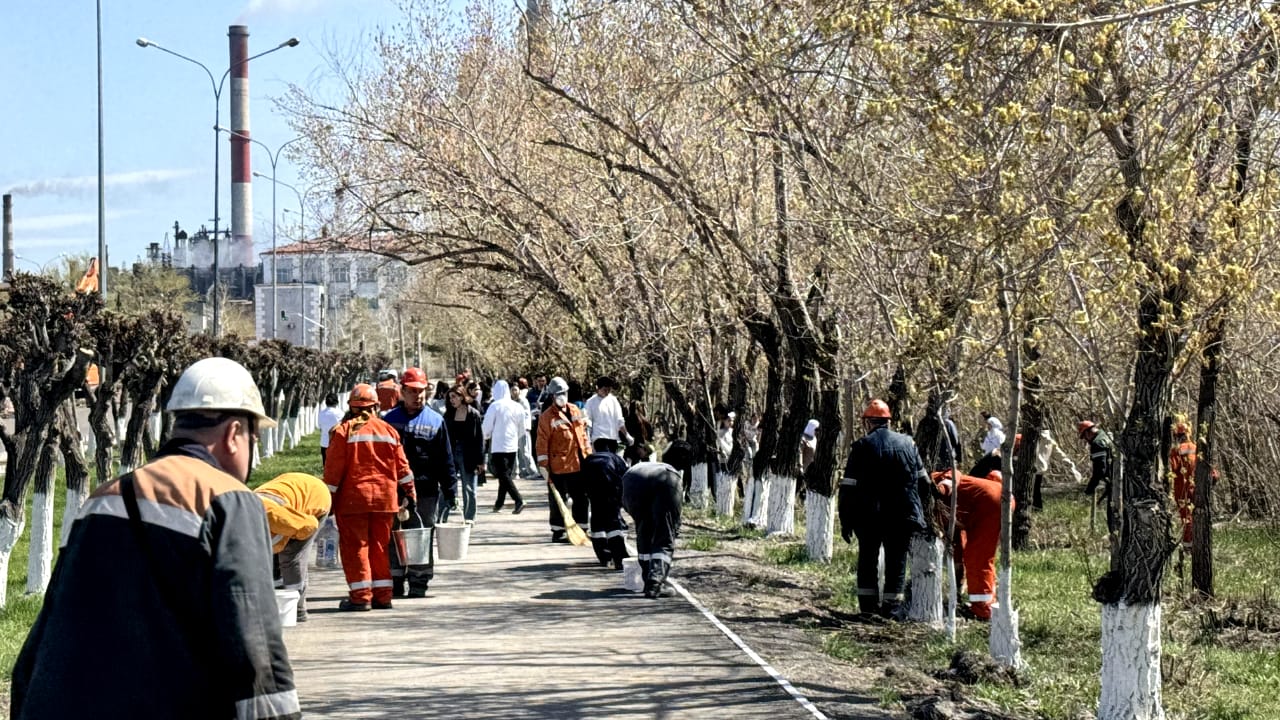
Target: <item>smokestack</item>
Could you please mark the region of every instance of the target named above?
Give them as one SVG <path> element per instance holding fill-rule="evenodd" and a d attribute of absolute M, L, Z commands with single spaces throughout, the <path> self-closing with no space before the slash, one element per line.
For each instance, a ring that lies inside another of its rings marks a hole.
<path fill-rule="evenodd" d="M 248 40 L 249 36 L 247 26 L 233 25 L 229 27 L 230 74 L 230 128 L 235 134 L 230 137 L 231 157 L 231 230 L 230 266 L 254 266 L 252 227 L 252 210 L 250 144 L 246 138 L 250 137 Z"/>
<path fill-rule="evenodd" d="M 13 239 L 12 232 L 12 194 L 3 194 L 2 247 L 3 258 L 0 279 L 7 281 L 12 276 L 14 264 Z"/>

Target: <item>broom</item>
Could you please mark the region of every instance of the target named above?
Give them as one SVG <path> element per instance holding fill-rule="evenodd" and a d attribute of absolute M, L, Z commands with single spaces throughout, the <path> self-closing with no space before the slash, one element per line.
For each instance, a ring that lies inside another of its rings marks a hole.
<path fill-rule="evenodd" d="M 548 486 L 561 513 L 565 525 L 565 529 L 567 537 L 572 544 L 576 546 L 584 546 L 589 544 L 589 539 L 586 533 L 571 516 L 570 511 L 559 492 L 551 481 L 548 481 Z"/>

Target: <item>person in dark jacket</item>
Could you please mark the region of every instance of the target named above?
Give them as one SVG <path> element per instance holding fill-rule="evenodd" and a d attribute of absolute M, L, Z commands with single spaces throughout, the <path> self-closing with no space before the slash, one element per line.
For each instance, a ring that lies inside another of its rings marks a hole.
<path fill-rule="evenodd" d="M 1118 519 L 1115 512 L 1115 503 L 1110 502 L 1111 477 L 1114 459 L 1114 443 L 1108 434 L 1093 422 L 1086 420 L 1078 423 L 1078 432 L 1081 439 L 1088 443 L 1091 462 L 1091 474 L 1089 482 L 1083 491 L 1085 495 L 1092 497 L 1097 489 L 1101 486 L 1101 497 L 1107 500 L 1107 519 L 1109 531 L 1116 532 Z"/>
<path fill-rule="evenodd" d="M 196 362 L 180 376 L 166 409 L 175 414 L 173 434 L 151 462 L 94 491 L 76 519 L 58 561 L 42 607 L 12 671 L 10 718 L 17 720 L 61 718 L 128 718 L 135 720 L 178 718 L 301 718 L 299 701 L 283 639 L 271 574 L 272 552 L 263 503 L 246 485 L 258 429 L 275 426 L 264 410 L 258 389 L 246 368 L 226 358 L 209 358 Z"/>
<path fill-rule="evenodd" d="M 891 414 L 886 403 L 877 399 L 871 401 L 863 414 L 863 424 L 868 433 L 852 444 L 840 490 L 839 509 L 843 537 L 848 543 L 855 534 L 858 541 L 857 591 L 860 610 L 865 613 L 879 613 L 887 617 L 896 617 L 902 603 L 909 539 L 913 533 L 926 527 L 920 497 L 921 488 L 929 492 L 929 479 L 914 442 L 907 436 L 890 430 L 888 426 Z M 878 557 L 882 547 L 884 551 L 883 603 L 878 584 Z"/>
<path fill-rule="evenodd" d="M 635 522 L 636 545 L 646 597 L 653 599 L 666 595 L 666 583 L 674 558 L 674 549 L 681 522 L 682 471 L 690 465 L 692 457 L 686 446 L 674 445 L 663 454 L 663 462 L 640 462 L 629 469 L 622 477 L 622 503 Z"/>
<path fill-rule="evenodd" d="M 425 373 L 417 368 L 408 368 L 403 377 L 401 403 L 382 418 L 399 433 L 414 480 L 416 504 L 407 521 L 396 520 L 392 529 L 434 528 L 442 493 L 453 486 L 455 468 L 449 433 L 442 416 L 425 405 L 427 384 Z M 394 597 L 425 598 L 429 583 L 434 577 L 433 555 L 427 564 L 404 566 L 393 542 L 390 556 Z"/>
<path fill-rule="evenodd" d="M 447 522 L 451 510 L 458 509 L 456 486 L 461 489 L 465 505 L 468 501 L 474 506 L 478 483 L 486 470 L 485 443 L 483 429 L 483 412 L 476 407 L 473 386 L 478 387 L 476 383 L 460 384 L 450 390 L 448 397 L 449 406 L 444 415 L 453 453 L 456 483 L 451 483 L 447 489 L 438 514 L 438 522 Z"/>
<path fill-rule="evenodd" d="M 601 566 L 611 565 L 616 570 L 621 570 L 623 558 L 629 557 L 626 547 L 621 514 L 622 502 L 622 478 L 628 467 L 627 462 L 614 451 L 615 444 L 604 438 L 597 438 L 593 443 L 593 453 L 583 460 L 580 475 L 590 501 L 590 535 L 593 547 Z"/>

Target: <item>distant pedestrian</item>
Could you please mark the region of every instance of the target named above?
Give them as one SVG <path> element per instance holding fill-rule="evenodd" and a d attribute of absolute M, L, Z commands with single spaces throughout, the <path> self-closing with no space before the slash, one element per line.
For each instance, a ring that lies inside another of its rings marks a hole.
<path fill-rule="evenodd" d="M 992 471 L 999 471 L 1002 467 L 1002 453 L 1001 449 L 1006 437 L 1001 421 L 996 417 L 983 412 L 987 427 L 987 431 L 980 445 L 980 449 L 984 453 L 968 474 L 974 477 L 985 477 Z"/>
<path fill-rule="evenodd" d="M 321 479 L 306 473 L 291 472 L 279 475 L 254 490 L 263 501 L 274 551 L 278 557 L 284 589 L 296 590 L 300 595 L 296 611 L 296 622 L 307 621 L 306 593 L 308 585 L 308 552 L 314 543 L 317 530 L 331 510 L 332 497 L 330 492 Z"/>
<path fill-rule="evenodd" d="M 95 490 L 84 504 L 61 551 L 42 606 L 13 666 L 9 713 L 13 720 L 68 718 L 127 718 L 138 720 L 181 718 L 301 718 L 300 705 L 282 633 L 271 575 L 271 551 L 263 502 L 246 487 L 258 431 L 276 424 L 266 415 L 258 388 L 244 366 L 225 358 L 205 358 L 188 367 L 178 379 L 166 408 L 174 415 L 172 436 L 149 463 Z"/>
<path fill-rule="evenodd" d="M 909 541 L 912 534 L 926 528 L 919 492 L 929 481 L 917 449 L 910 437 L 889 429 L 891 414 L 887 404 L 877 398 L 869 403 L 862 416 L 866 434 L 852 444 L 839 492 L 839 512 L 843 538 L 849 542 L 854 534 L 858 542 L 857 593 L 860 610 L 864 613 L 878 613 L 887 617 L 897 617 L 902 603 Z M 878 560 L 882 548 L 884 552 L 883 601 L 879 590 Z"/>
<path fill-rule="evenodd" d="M 1092 498 L 1097 490 L 1101 488 L 1101 497 L 1106 501 L 1108 529 L 1113 533 L 1118 530 L 1118 519 L 1115 514 L 1115 503 L 1110 502 L 1111 488 L 1111 477 L 1114 459 L 1114 445 L 1110 436 L 1100 427 L 1091 421 L 1085 420 L 1078 423 L 1077 429 L 1080 438 L 1088 444 L 1091 462 L 1091 477 L 1083 492 Z"/>
<path fill-rule="evenodd" d="M 379 372 L 377 379 L 376 392 L 380 411 L 384 414 L 398 405 L 401 397 L 400 388 L 396 378 L 396 371 L 389 369 L 385 369 Z"/>
<path fill-rule="evenodd" d="M 533 446 L 531 434 L 533 419 L 533 407 L 529 400 L 530 389 L 527 380 L 523 377 L 518 379 L 513 399 L 520 404 L 524 412 L 524 426 L 520 436 L 519 447 L 517 451 L 518 473 L 521 478 L 530 479 L 538 477 L 533 456 Z"/>
<path fill-rule="evenodd" d="M 330 443 L 330 436 L 332 431 L 342 419 L 342 411 L 338 408 L 339 400 L 337 393 L 329 392 L 324 399 L 324 407 L 318 411 L 317 424 L 320 435 L 320 449 L 323 467 L 326 457 L 326 453 Z"/>
<path fill-rule="evenodd" d="M 451 387 L 447 382 L 441 380 L 436 383 L 434 394 L 428 404 L 429 407 L 443 416 L 449 407 L 448 400 L 448 394 Z"/>
<path fill-rule="evenodd" d="M 641 462 L 630 468 L 622 477 L 622 503 L 634 520 L 637 557 L 641 570 L 645 597 L 655 599 L 667 595 L 667 583 L 674 561 L 675 543 L 681 524 L 681 474 L 691 464 L 691 456 L 684 445 L 672 445 L 663 454 L 664 462 Z"/>
<path fill-rule="evenodd" d="M 454 460 L 454 471 L 460 493 L 463 512 L 466 518 L 467 507 L 471 509 L 471 519 L 474 519 L 478 480 L 478 474 L 485 472 L 485 457 L 483 415 L 472 402 L 471 392 L 466 385 L 457 385 L 449 393 L 450 408 L 445 417 Z M 455 484 L 451 483 L 446 491 L 442 494 L 440 512 L 436 515 L 440 522 L 447 522 L 450 511 L 457 506 L 458 492 L 454 489 Z"/>
<path fill-rule="evenodd" d="M 1193 517 L 1195 478 L 1197 458 L 1195 443 L 1190 440 L 1188 423 L 1180 421 L 1174 425 L 1174 445 L 1170 448 L 1169 466 L 1173 479 L 1174 497 L 1181 523 L 1181 533 L 1182 549 L 1189 553 L 1193 538 Z"/>
<path fill-rule="evenodd" d="M 520 404 L 508 397 L 509 385 L 505 380 L 497 380 L 492 389 L 493 399 L 483 418 L 482 427 L 483 436 L 489 443 L 489 455 L 493 473 L 498 481 L 499 487 L 493 512 L 500 512 L 505 502 L 506 496 L 510 495 L 515 504 L 512 514 L 519 514 L 524 509 L 524 502 L 514 479 L 517 468 L 517 456 L 520 446 L 520 438 L 525 435 L 527 412 Z M 472 517 L 467 519 L 475 519 L 473 506 Z"/>
<path fill-rule="evenodd" d="M 801 473 L 805 474 L 812 463 L 816 455 L 816 445 L 817 441 L 816 434 L 818 432 L 820 425 L 819 421 L 815 419 L 810 419 L 803 430 L 799 447 Z"/>
<path fill-rule="evenodd" d="M 343 571 L 349 587 L 348 598 L 340 601 L 339 610 L 348 611 L 392 608 L 393 585 L 388 547 L 395 513 L 403 506 L 413 509 L 417 502 L 414 479 L 398 434 L 393 427 L 379 417 L 375 389 L 366 384 L 357 384 L 348 397 L 349 410 L 333 434 L 330 457 L 324 473 L 325 483 L 334 494 L 333 509 L 339 532 L 339 547 Z"/>

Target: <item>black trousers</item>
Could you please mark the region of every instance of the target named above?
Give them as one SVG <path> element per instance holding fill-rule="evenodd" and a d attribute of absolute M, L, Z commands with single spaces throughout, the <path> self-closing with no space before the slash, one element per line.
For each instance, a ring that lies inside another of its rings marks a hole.
<path fill-rule="evenodd" d="M 514 478 L 517 463 L 516 452 L 490 453 L 490 469 L 498 481 L 499 485 L 494 510 L 502 509 L 508 494 L 517 505 L 523 505 L 523 500 L 520 492 L 515 483 Z"/>
<path fill-rule="evenodd" d="M 405 565 L 399 555 L 394 542 L 389 544 L 389 557 L 393 582 L 398 592 L 407 581 L 408 588 L 426 590 L 434 575 L 434 535 L 432 541 L 432 550 L 427 564 Z M 407 521 L 402 522 L 397 519 L 393 522 L 392 532 L 401 529 L 434 528 L 440 495 L 418 497 L 416 513 L 411 513 Z"/>
<path fill-rule="evenodd" d="M 674 544 L 680 526 L 682 488 L 671 473 L 658 478 L 629 472 L 624 478 L 623 493 L 623 504 L 635 522 L 635 532 L 637 556 L 647 591 L 658 588 L 664 584 L 674 560 Z"/>
<path fill-rule="evenodd" d="M 598 481 L 589 488 L 589 497 L 591 509 L 590 526 L 590 536 L 595 554 L 602 565 L 615 561 L 620 569 L 622 559 L 630 556 L 626 548 L 621 513 L 621 500 L 615 488 L 603 482 Z"/>
<path fill-rule="evenodd" d="M 865 612 L 877 612 L 881 610 L 882 600 L 879 588 L 878 561 L 880 550 L 884 550 L 884 571 L 883 604 L 891 608 L 902 602 L 910 535 L 914 530 L 905 523 L 882 522 L 880 518 L 864 518 L 853 528 L 858 541 L 857 590 L 860 611 Z"/>
<path fill-rule="evenodd" d="M 590 512 L 590 504 L 586 489 L 579 472 L 560 474 L 551 473 L 550 478 L 552 483 L 566 503 L 571 504 L 572 519 L 584 528 L 589 526 Z M 549 524 L 552 532 L 564 532 L 566 524 L 549 486 L 548 490 L 549 512 Z"/>

